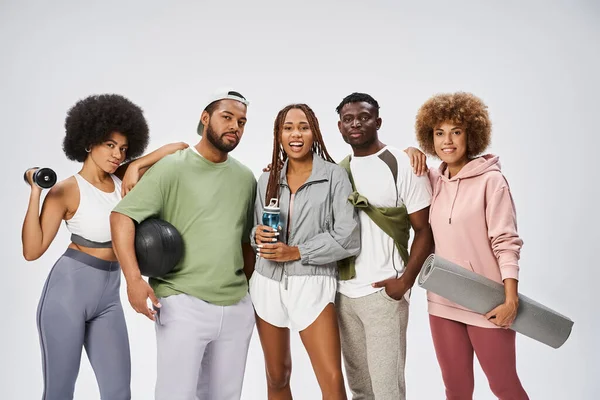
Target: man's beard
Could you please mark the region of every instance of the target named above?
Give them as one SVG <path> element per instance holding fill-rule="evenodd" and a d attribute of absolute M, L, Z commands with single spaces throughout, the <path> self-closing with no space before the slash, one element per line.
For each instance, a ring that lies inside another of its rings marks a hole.
<path fill-rule="evenodd" d="M 233 143 L 226 142 L 222 135 L 220 136 L 213 130 L 210 123 L 206 128 L 206 132 L 205 133 L 210 143 L 221 152 L 227 153 L 235 149 L 239 143 L 239 139 Z"/>

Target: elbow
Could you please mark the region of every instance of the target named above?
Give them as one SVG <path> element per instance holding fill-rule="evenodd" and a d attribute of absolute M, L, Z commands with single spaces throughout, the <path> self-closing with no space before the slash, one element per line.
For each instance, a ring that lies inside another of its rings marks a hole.
<path fill-rule="evenodd" d="M 350 257 L 355 257 L 359 255 L 360 253 L 360 249 L 359 247 L 357 248 L 352 248 L 347 250 L 349 258 Z"/>
<path fill-rule="evenodd" d="M 42 256 L 45 251 L 42 247 L 41 243 L 31 243 L 27 238 L 23 238 L 22 247 L 22 255 L 26 261 L 32 261 L 36 260 Z"/>
<path fill-rule="evenodd" d="M 351 233 L 347 237 L 346 244 L 347 245 L 343 246 L 348 253 L 349 256 L 357 256 L 360 252 L 361 248 L 360 235 L 360 230 L 358 225 L 354 228 Z"/>
<path fill-rule="evenodd" d="M 33 261 L 38 259 L 41 255 L 40 253 L 24 250 L 23 252 L 23 256 L 26 261 Z"/>
<path fill-rule="evenodd" d="M 360 243 L 360 238 L 355 239 L 357 240 L 352 241 L 351 245 L 347 248 L 347 250 L 350 256 L 358 256 L 360 252 L 361 248 Z"/>
<path fill-rule="evenodd" d="M 492 250 L 498 261 L 499 265 L 517 265 L 520 258 L 521 249 L 523 245 L 523 241 L 517 236 L 513 236 L 508 238 L 496 238 L 495 240 L 491 240 L 491 244 Z"/>

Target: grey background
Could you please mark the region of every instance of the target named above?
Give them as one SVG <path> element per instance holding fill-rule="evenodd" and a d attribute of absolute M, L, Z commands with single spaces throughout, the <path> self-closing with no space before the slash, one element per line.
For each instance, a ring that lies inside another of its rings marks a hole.
<path fill-rule="evenodd" d="M 38 261 L 27 263 L 21 255 L 20 231 L 30 192 L 21 177 L 28 166 L 51 166 L 62 180 L 78 171 L 79 165 L 66 160 L 61 150 L 65 112 L 76 100 L 93 93 L 116 92 L 127 96 L 144 108 L 152 131 L 151 149 L 175 140 L 196 144 L 195 129 L 205 94 L 216 86 L 233 85 L 251 100 L 245 137 L 233 154 L 258 174 L 270 158 L 273 123 L 277 111 L 290 102 L 307 102 L 316 111 L 331 155 L 338 161 L 350 151 L 337 132 L 335 106 L 351 91 L 367 91 L 381 103 L 382 141 L 401 148 L 415 144 L 413 125 L 417 109 L 432 93 L 463 90 L 480 95 L 489 106 L 494 125 L 491 152 L 499 155 L 516 202 L 520 232 L 525 242 L 521 260 L 521 292 L 574 319 L 573 335 L 558 351 L 519 335 L 518 342 L 518 372 L 532 399 L 598 399 L 598 318 L 596 312 L 598 265 L 593 253 L 598 241 L 597 178 L 592 170 L 598 149 L 598 116 L 600 7 L 596 1 L 475 2 L 469 1 L 402 3 L 394 1 L 219 2 L 107 1 L 97 2 L 0 0 L 0 112 L 2 124 L 3 218 L 2 225 L 2 306 L 0 332 L 0 399 L 33 399 L 41 397 L 42 378 L 35 314 L 43 283 L 51 267 L 68 244 L 68 233 L 63 226 L 48 251 Z M 418 288 L 412 296 L 407 367 L 408 398 L 415 399 L 443 399 L 443 388 L 428 329 L 424 291 Z M 134 399 L 152 399 L 155 376 L 155 339 L 152 323 L 131 309 L 122 290 L 131 341 Z M 321 398 L 308 358 L 296 334 L 292 339 L 293 364 L 292 386 L 296 399 Z M 243 399 L 266 399 L 263 354 L 255 334 L 250 347 Z M 94 376 L 84 355 L 75 398 L 92 399 L 98 396 Z M 493 399 L 481 370 L 476 365 L 476 399 Z"/>

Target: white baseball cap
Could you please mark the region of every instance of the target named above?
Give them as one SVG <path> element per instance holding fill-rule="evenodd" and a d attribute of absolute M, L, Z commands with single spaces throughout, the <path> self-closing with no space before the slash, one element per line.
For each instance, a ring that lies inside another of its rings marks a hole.
<path fill-rule="evenodd" d="M 221 100 L 229 99 L 238 101 L 242 103 L 247 106 L 249 105 L 249 101 L 242 95 L 238 92 L 233 90 L 230 88 L 219 88 L 209 96 L 204 104 L 203 112 L 210 105 L 215 102 Z M 197 133 L 202 137 L 204 126 L 200 120 L 197 129 Z"/>

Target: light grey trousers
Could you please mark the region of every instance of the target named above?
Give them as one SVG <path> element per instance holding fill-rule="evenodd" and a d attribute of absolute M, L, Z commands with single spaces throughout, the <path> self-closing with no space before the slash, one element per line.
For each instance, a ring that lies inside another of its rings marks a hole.
<path fill-rule="evenodd" d="M 229 306 L 217 306 L 186 294 L 179 294 L 158 299 L 161 305 L 156 324 L 157 350 L 157 378 L 155 390 L 155 400 L 240 400 L 249 344 L 255 323 L 254 309 L 248 294 L 237 304 Z"/>
<path fill-rule="evenodd" d="M 351 298 L 338 293 L 336 300 L 341 339 L 342 350 L 347 379 L 354 400 L 404 400 L 406 396 L 404 371 L 406 355 L 406 335 L 409 313 L 409 305 L 404 297 L 399 301 L 393 299 L 386 294 L 384 289 L 373 294 L 357 298 Z"/>
<path fill-rule="evenodd" d="M 131 400 L 130 383 L 131 370 L 129 341 L 127 329 L 119 293 L 121 271 L 118 263 L 102 260 L 82 252 L 68 248 L 55 264 L 46 281 L 38 307 L 37 322 L 42 353 L 44 384 L 43 400 L 73 400 L 75 383 L 79 372 L 82 350 L 84 346 L 98 383 L 101 400 Z"/>

